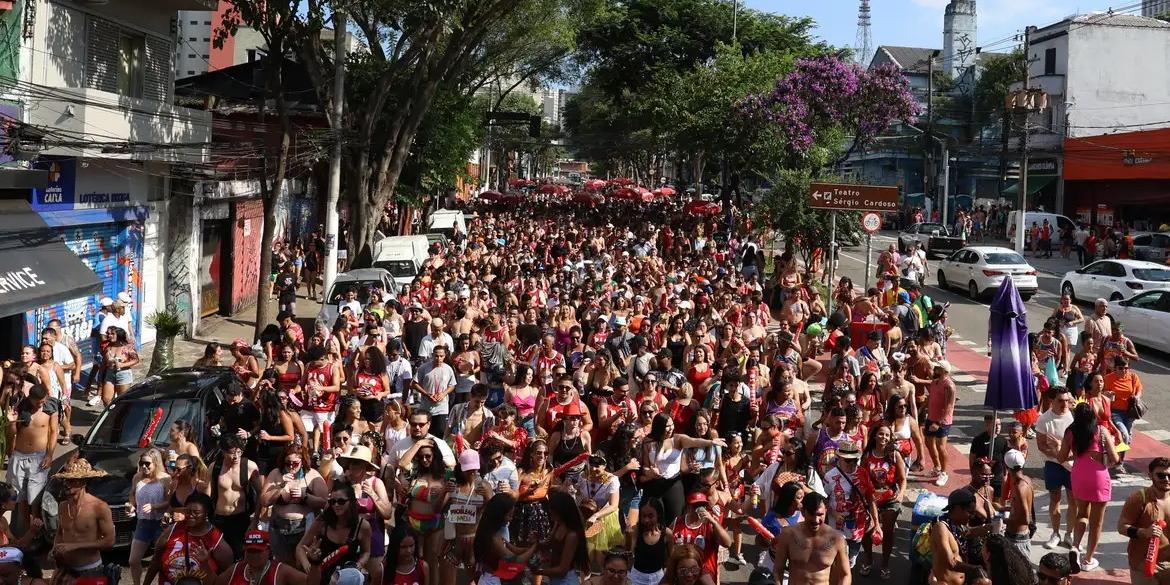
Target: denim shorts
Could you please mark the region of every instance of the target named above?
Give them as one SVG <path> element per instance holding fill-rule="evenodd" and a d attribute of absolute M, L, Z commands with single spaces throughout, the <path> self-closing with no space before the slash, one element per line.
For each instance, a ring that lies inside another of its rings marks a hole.
<path fill-rule="evenodd" d="M 113 385 L 119 386 L 130 385 L 133 380 L 133 374 L 131 370 L 127 369 L 116 370 L 114 374 Z"/>
<path fill-rule="evenodd" d="M 133 540 L 149 544 L 153 544 L 161 534 L 162 530 L 162 519 L 148 519 L 138 518 L 136 525 Z"/>

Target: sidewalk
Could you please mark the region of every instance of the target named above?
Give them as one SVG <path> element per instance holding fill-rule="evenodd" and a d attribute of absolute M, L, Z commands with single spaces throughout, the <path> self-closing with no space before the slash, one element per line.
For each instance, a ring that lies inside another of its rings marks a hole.
<path fill-rule="evenodd" d="M 205 319 L 199 334 L 188 339 L 176 338 L 174 345 L 174 367 L 190 366 L 202 356 L 208 342 L 217 342 L 226 346 L 236 339 L 243 339 L 251 343 L 255 341 L 255 304 L 232 316 L 215 316 Z M 308 335 L 312 331 L 313 323 L 321 308 L 321 303 L 306 299 L 303 295 L 298 295 L 297 307 L 297 319 Z M 147 376 L 153 356 L 154 343 L 143 344 L 140 350 L 141 362 L 132 369 L 135 381 Z M 271 305 L 271 315 L 274 323 L 277 312 L 276 300 L 267 300 Z M 221 359 L 230 362 L 231 358 L 225 346 Z M 263 356 L 258 356 L 259 360 L 264 361 Z"/>

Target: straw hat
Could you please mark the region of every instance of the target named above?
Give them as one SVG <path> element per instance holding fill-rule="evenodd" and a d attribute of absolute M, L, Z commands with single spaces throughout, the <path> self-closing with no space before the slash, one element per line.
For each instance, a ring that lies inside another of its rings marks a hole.
<path fill-rule="evenodd" d="M 364 445 L 356 445 L 349 448 L 349 451 L 337 457 L 341 463 L 347 460 L 361 461 L 367 464 L 374 469 L 381 469 L 374 461 L 372 452 L 370 448 Z"/>
<path fill-rule="evenodd" d="M 58 473 L 53 476 L 53 479 L 71 480 L 82 479 L 90 479 L 108 476 L 108 473 L 99 469 L 94 469 L 86 459 L 82 458 L 78 458 L 68 462 Z"/>

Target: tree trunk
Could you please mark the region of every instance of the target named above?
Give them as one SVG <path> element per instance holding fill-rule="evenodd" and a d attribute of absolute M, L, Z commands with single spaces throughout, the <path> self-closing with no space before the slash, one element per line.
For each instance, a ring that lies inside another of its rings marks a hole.
<path fill-rule="evenodd" d="M 260 181 L 264 211 L 264 219 L 262 231 L 260 267 L 259 271 L 255 329 L 255 339 L 259 339 L 261 332 L 272 320 L 269 295 L 266 289 L 272 269 L 272 253 L 275 234 L 276 214 L 276 204 L 286 175 L 290 140 L 290 125 L 283 91 L 282 80 L 283 51 L 270 50 L 266 57 L 265 69 L 267 85 L 265 94 L 270 94 L 274 97 L 278 118 L 276 127 L 265 122 L 265 109 L 266 95 L 260 97 L 259 119 L 265 134 L 263 148 L 264 153 Z M 276 156 L 274 176 L 269 180 L 268 151 L 270 147 L 269 133 L 279 130 L 280 136 Z"/>

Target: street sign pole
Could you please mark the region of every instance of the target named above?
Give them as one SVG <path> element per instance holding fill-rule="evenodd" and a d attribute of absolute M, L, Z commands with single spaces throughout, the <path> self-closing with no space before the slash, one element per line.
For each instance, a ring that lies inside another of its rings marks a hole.
<path fill-rule="evenodd" d="M 864 289 L 868 290 L 870 282 L 871 259 L 872 243 L 872 234 L 868 234 L 867 236 L 866 251 L 867 249 L 866 256 L 865 281 Z"/>
<path fill-rule="evenodd" d="M 833 292 L 835 286 L 834 273 L 834 261 L 837 243 L 836 238 L 836 229 L 837 211 L 831 211 L 831 235 L 827 261 L 829 265 L 829 272 L 827 302 L 827 315 L 833 315 Z"/>

